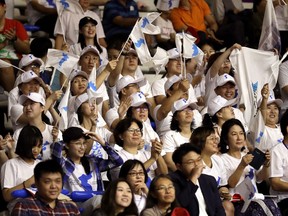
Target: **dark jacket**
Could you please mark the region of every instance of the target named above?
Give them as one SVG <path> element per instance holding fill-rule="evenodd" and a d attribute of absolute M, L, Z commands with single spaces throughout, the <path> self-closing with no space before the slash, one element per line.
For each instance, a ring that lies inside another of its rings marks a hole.
<path fill-rule="evenodd" d="M 187 209 L 191 216 L 199 216 L 199 206 L 197 198 L 195 195 L 196 192 L 199 187 L 189 180 L 187 180 L 183 173 L 178 170 L 170 174 L 175 186 L 176 190 L 176 197 L 181 206 Z M 202 173 L 198 180 L 206 205 L 206 211 L 209 216 L 226 216 L 225 211 L 222 204 L 215 179 L 211 176 L 206 175 Z"/>

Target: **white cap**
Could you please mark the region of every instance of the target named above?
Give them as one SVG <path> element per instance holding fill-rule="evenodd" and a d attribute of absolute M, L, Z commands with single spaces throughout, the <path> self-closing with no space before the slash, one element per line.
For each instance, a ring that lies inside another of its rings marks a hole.
<path fill-rule="evenodd" d="M 132 48 L 131 47 L 127 53 L 128 54 L 133 54 L 137 56 L 138 56 L 138 55 L 135 49 Z"/>
<path fill-rule="evenodd" d="M 210 116 L 214 116 L 218 111 L 225 107 L 230 106 L 235 104 L 237 100 L 236 98 L 231 100 L 227 100 L 219 95 L 213 99 L 212 100 L 208 102 L 208 111 L 207 111 Z"/>
<path fill-rule="evenodd" d="M 72 69 L 72 70 L 69 76 L 69 80 L 72 81 L 75 77 L 80 76 L 81 76 L 87 79 L 88 81 L 88 74 L 86 72 L 76 69 Z"/>
<path fill-rule="evenodd" d="M 22 83 L 27 83 L 34 79 L 36 79 L 39 83 L 41 82 L 41 78 L 36 75 L 32 70 L 30 70 L 21 74 L 19 79 L 17 79 L 17 83 L 18 81 L 17 85 L 21 84 Z"/>
<path fill-rule="evenodd" d="M 222 75 L 217 77 L 216 82 L 216 89 L 218 86 L 222 86 L 229 82 L 234 83 L 232 84 L 236 85 L 235 79 L 231 76 L 228 74 L 224 74 Z"/>
<path fill-rule="evenodd" d="M 145 95 L 141 92 L 137 92 L 135 93 L 130 96 L 132 100 L 131 103 L 131 107 L 137 107 L 145 103 L 146 103 L 150 106 L 152 105 L 148 102 L 147 101 Z"/>
<path fill-rule="evenodd" d="M 116 86 L 116 90 L 118 94 L 122 89 L 130 84 L 136 84 L 140 87 L 144 86 L 146 82 L 147 81 L 143 78 L 145 77 L 137 78 L 139 79 L 134 79 L 133 77 L 129 75 L 126 75 L 122 77 L 122 78 L 117 81 Z"/>
<path fill-rule="evenodd" d="M 194 103 L 190 103 L 185 99 L 182 99 L 175 101 L 172 107 L 172 111 L 173 115 L 176 111 L 180 111 L 183 110 L 188 107 L 191 107 L 192 109 L 196 109 L 199 107 Z"/>
<path fill-rule="evenodd" d="M 22 106 L 24 104 L 27 99 L 29 99 L 35 102 L 41 103 L 44 107 L 45 105 L 45 100 L 41 94 L 34 92 L 32 92 L 27 95 L 21 95 L 19 98 L 19 102 Z"/>
<path fill-rule="evenodd" d="M 275 96 L 273 90 L 270 90 L 270 93 L 268 98 L 267 105 L 271 104 L 272 103 L 276 103 L 277 106 L 280 107 L 282 106 L 283 102 L 281 99 L 275 99 Z"/>
<path fill-rule="evenodd" d="M 81 56 L 87 53 L 88 52 L 92 52 L 98 55 L 99 57 L 100 55 L 99 51 L 95 46 L 89 45 L 85 47 L 82 51 L 80 55 Z"/>
<path fill-rule="evenodd" d="M 23 106 L 19 104 L 16 104 L 12 106 L 10 111 L 11 117 L 11 121 L 16 124 L 18 120 L 23 113 Z"/>
<path fill-rule="evenodd" d="M 177 49 L 178 48 L 173 48 L 167 51 L 167 52 L 169 59 L 176 59 L 180 57 L 180 55 Z"/>
<path fill-rule="evenodd" d="M 167 80 L 164 85 L 165 93 L 169 88 L 170 90 L 171 86 L 183 79 L 181 75 L 177 76 L 178 75 L 174 75 L 169 78 Z M 191 82 L 192 76 L 188 76 L 186 77 L 189 81 L 190 84 Z"/>
<path fill-rule="evenodd" d="M 34 55 L 30 54 L 26 55 L 23 55 L 23 56 L 20 61 L 19 64 L 19 68 L 21 68 L 21 69 L 26 66 L 32 64 L 30 63 L 37 62 L 40 66 L 40 67 L 45 64 L 44 63 L 40 58 L 36 58 Z"/>
<path fill-rule="evenodd" d="M 77 111 L 81 105 L 85 102 L 89 100 L 88 94 L 86 93 L 84 93 L 80 95 L 75 98 L 74 105 L 74 109 L 76 113 Z"/>
<path fill-rule="evenodd" d="M 156 8 L 162 11 L 168 11 L 174 8 L 179 6 L 179 1 L 181 0 L 158 0 L 157 3 L 156 7 L 158 7 Z"/>

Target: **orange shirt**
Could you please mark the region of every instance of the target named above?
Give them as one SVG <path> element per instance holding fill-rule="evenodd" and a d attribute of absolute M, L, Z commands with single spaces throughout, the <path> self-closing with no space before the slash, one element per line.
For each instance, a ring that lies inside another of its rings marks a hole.
<path fill-rule="evenodd" d="M 183 29 L 184 25 L 191 27 L 195 28 L 194 29 L 206 32 L 206 28 L 205 21 L 204 17 L 211 14 L 211 11 L 208 5 L 205 1 L 206 0 L 189 0 L 190 2 L 191 7 L 190 11 L 182 8 L 176 8 L 172 9 L 171 13 L 170 18 L 176 31 L 180 31 Z"/>

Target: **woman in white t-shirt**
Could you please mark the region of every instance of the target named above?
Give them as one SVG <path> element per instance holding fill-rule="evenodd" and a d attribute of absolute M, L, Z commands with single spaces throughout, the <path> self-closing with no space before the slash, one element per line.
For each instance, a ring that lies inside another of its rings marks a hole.
<path fill-rule="evenodd" d="M 193 145 L 198 146 L 201 150 L 201 157 L 205 166 L 202 172 L 203 173 L 214 177 L 217 183 L 219 193 L 222 199 L 222 203 L 225 210 L 226 216 L 234 216 L 234 207 L 230 200 L 231 200 L 231 195 L 227 186 L 228 185 L 227 180 L 227 176 L 225 171 L 224 164 L 221 158 L 217 153 L 219 152 L 218 143 L 219 145 L 219 138 L 215 132 L 214 127 L 197 127 L 193 132 L 190 142 Z"/>
<path fill-rule="evenodd" d="M 176 171 L 177 169 L 172 159 L 172 155 L 176 148 L 185 143 L 188 143 L 192 134 L 193 128 L 192 130 L 192 126 L 194 115 L 194 114 L 193 110 L 197 108 L 197 105 L 193 103 L 189 103 L 186 99 L 182 99 L 175 101 L 173 105 L 172 110 L 173 115 L 170 126 L 171 130 L 166 133 L 165 134 L 162 138 L 163 146 L 163 148 L 166 153 L 167 154 L 163 157 L 168 167 L 171 171 Z"/>
<path fill-rule="evenodd" d="M 249 153 L 245 153 L 242 151 L 245 145 L 246 140 L 246 136 L 243 125 L 239 120 L 235 119 L 230 119 L 223 124 L 222 129 L 220 141 L 221 153 L 222 153 L 221 157 L 224 163 L 227 175 L 229 188 L 231 194 L 239 194 L 247 201 L 252 199 L 252 201 L 245 212 L 248 215 L 252 215 L 252 211 L 256 211 L 256 207 L 258 213 L 263 215 L 267 215 L 267 212 L 272 212 L 273 215 L 281 215 L 279 210 L 276 205 L 272 199 L 266 199 L 262 200 L 253 198 L 255 193 L 258 193 L 256 182 L 260 182 L 264 180 L 268 179 L 269 175 L 270 155 L 269 151 L 266 151 L 266 160 L 263 166 L 257 171 L 253 167 L 249 165 L 252 161 L 254 156 Z M 235 204 L 236 213 L 241 210 L 242 206 Z M 247 182 L 247 185 L 240 185 L 243 181 Z M 247 186 L 251 181 L 251 187 Z M 254 205 L 256 201 L 260 205 Z M 245 197 L 243 196 L 248 196 L 250 197 Z"/>
<path fill-rule="evenodd" d="M 23 127 L 19 135 L 15 152 L 19 156 L 9 160 L 2 166 L 1 171 L 1 187 L 4 199 L 8 202 L 8 207 L 9 211 L 11 212 L 16 202 L 12 194 L 13 191 L 23 189 L 30 187 L 34 184 L 34 177 L 33 172 L 36 165 L 40 162 L 37 158 L 42 150 L 42 146 L 43 138 L 41 133 L 39 129 L 34 126 L 28 125 Z"/>

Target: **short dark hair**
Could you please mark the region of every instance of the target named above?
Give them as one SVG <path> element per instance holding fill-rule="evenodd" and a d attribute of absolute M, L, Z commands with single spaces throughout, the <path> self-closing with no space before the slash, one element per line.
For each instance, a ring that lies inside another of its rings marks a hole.
<path fill-rule="evenodd" d="M 215 134 L 215 131 L 213 127 L 203 127 L 203 126 L 195 129 L 192 134 L 190 141 L 191 144 L 197 146 L 202 151 L 205 147 L 205 145 L 207 137 L 211 135 L 211 134 Z"/>
<path fill-rule="evenodd" d="M 284 137 L 288 134 L 287 132 L 288 120 L 288 108 L 282 116 L 280 120 L 280 125 L 281 131 Z"/>
<path fill-rule="evenodd" d="M 36 182 L 40 180 L 40 179 L 44 173 L 60 173 L 63 181 L 63 179 L 64 175 L 63 170 L 61 166 L 57 161 L 51 159 L 40 162 L 36 165 L 34 169 L 34 177 Z"/>
<path fill-rule="evenodd" d="M 44 37 L 34 38 L 30 45 L 31 52 L 35 57 L 40 58 L 45 57 L 43 56 L 47 55 L 48 49 L 53 47 L 51 40 L 48 38 L 47 38 Z"/>
<path fill-rule="evenodd" d="M 120 137 L 131 125 L 133 122 L 137 124 L 141 131 L 142 131 L 143 127 L 142 122 L 134 118 L 126 118 L 122 120 L 116 125 L 116 126 L 113 133 L 115 140 L 115 141 L 119 146 L 123 147 L 123 141 Z"/>
<path fill-rule="evenodd" d="M 19 135 L 15 152 L 18 155 L 23 158 L 27 158 L 30 159 L 34 158 L 33 154 L 32 153 L 32 148 L 36 146 L 37 146 L 38 143 L 43 144 L 43 137 L 41 131 L 36 127 L 31 125 L 27 125 L 23 127 Z"/>
<path fill-rule="evenodd" d="M 116 207 L 117 205 L 115 199 L 116 201 L 116 195 L 117 187 L 120 182 L 126 182 L 129 186 L 131 190 L 132 192 L 132 190 L 131 186 L 127 180 L 120 178 L 116 180 L 111 182 L 106 191 L 105 191 L 101 201 L 101 208 L 106 214 L 107 215 L 115 215 Z M 132 195 L 132 199 L 130 205 L 123 210 L 125 211 L 117 215 L 138 215 L 138 209 L 135 203 L 133 193 Z"/>
<path fill-rule="evenodd" d="M 181 130 L 179 121 L 177 120 L 177 116 L 180 111 L 177 111 L 173 114 L 172 119 L 170 125 L 170 129 L 174 131 L 180 132 L 183 130 Z M 193 130 L 193 120 L 190 125 L 190 129 Z"/>
<path fill-rule="evenodd" d="M 144 165 L 141 161 L 134 159 L 130 159 L 126 161 L 121 167 L 119 174 L 119 178 L 122 178 L 127 179 L 127 178 L 129 171 L 131 171 L 136 165 L 140 165 L 142 168 L 144 172 L 145 177 L 145 181 L 146 183 L 148 179 L 148 175 Z"/>
<path fill-rule="evenodd" d="M 201 150 L 196 146 L 190 144 L 192 143 L 185 143 L 181 145 L 180 145 L 174 152 L 172 156 L 172 159 L 175 164 L 181 164 L 182 162 L 183 157 L 188 153 L 191 152 L 191 151 L 196 153 L 200 155 L 201 154 Z"/>
<path fill-rule="evenodd" d="M 230 119 L 226 121 L 225 122 L 222 126 L 222 129 L 220 139 L 220 152 L 223 153 L 227 153 L 228 151 L 227 145 L 228 146 L 229 146 L 228 139 L 229 130 L 235 125 L 237 125 L 243 130 L 245 139 L 246 139 L 246 135 L 244 127 L 241 122 L 237 119 Z"/>

